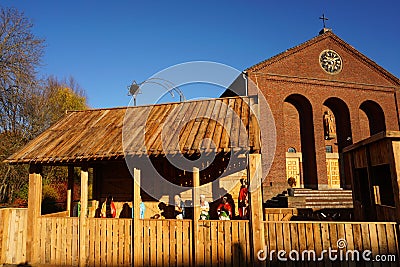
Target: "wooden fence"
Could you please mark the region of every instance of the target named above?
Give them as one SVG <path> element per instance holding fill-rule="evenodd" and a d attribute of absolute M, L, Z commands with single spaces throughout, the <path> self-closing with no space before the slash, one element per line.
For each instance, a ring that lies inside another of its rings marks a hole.
<path fill-rule="evenodd" d="M 336 249 L 343 250 L 343 256 L 349 250 L 357 250 L 361 253 L 366 250 L 372 251 L 372 255 L 396 255 L 396 263 L 382 266 L 396 266 L 399 256 L 398 239 L 397 224 L 385 222 L 384 223 L 350 222 L 279 222 L 263 222 L 265 227 L 265 250 L 268 259 L 277 262 L 277 251 L 284 250 L 287 258 L 292 249 L 300 252 L 300 260 L 303 251 L 308 250 L 314 251 L 318 260 L 323 250 Z M 327 258 L 328 254 L 324 254 L 324 258 L 325 264 L 330 264 Z M 271 251 L 275 251 L 271 259 Z M 305 259 L 308 260 L 308 253 Z"/>
<path fill-rule="evenodd" d="M 251 263 L 250 238 L 249 227 L 249 221 L 239 221 L 235 220 L 229 221 L 199 221 L 198 234 L 198 244 L 195 249 L 196 261 L 196 266 L 249 266 Z"/>
<path fill-rule="evenodd" d="M 396 208 L 394 207 L 382 205 L 375 205 L 377 217 L 379 221 L 397 221 L 397 219 Z"/>
<path fill-rule="evenodd" d="M 0 264 L 5 263 L 22 263 L 26 261 L 26 240 L 27 218 L 27 209 L 17 209 L 5 208 L 0 210 Z"/>
<path fill-rule="evenodd" d="M 35 262 L 40 265 L 45 264 L 56 266 L 78 266 L 82 250 L 85 251 L 87 266 L 131 266 L 133 257 L 137 266 L 195 266 L 250 266 L 253 261 L 251 247 L 251 233 L 248 221 L 198 221 L 197 234 L 193 237 L 193 222 L 189 220 L 139 220 L 133 231 L 137 234 L 133 240 L 132 219 L 103 219 L 87 218 L 86 244 L 80 244 L 79 218 L 61 217 L 47 217 L 41 216 L 37 221 L 38 240 L 34 243 L 38 248 L 38 254 Z M 339 240 L 346 245 L 343 249 L 344 254 L 349 250 L 370 250 L 373 255 L 395 255 L 399 260 L 398 233 L 397 224 L 384 222 L 380 223 L 350 222 L 323 222 L 263 221 L 265 237 L 265 252 L 283 250 L 287 253 L 297 249 L 300 253 L 305 250 L 315 250 L 317 259 L 323 250 L 337 249 Z M 25 261 L 26 245 L 26 221 L 27 214 L 25 209 L 1 209 L 0 214 L 0 263 L 20 263 Z M 132 257 L 133 244 L 137 244 L 139 249 Z M 277 262 L 277 254 L 273 253 L 272 262 Z M 331 263 L 324 258 L 323 267 Z M 396 266 L 397 262 L 393 264 L 384 266 Z"/>
<path fill-rule="evenodd" d="M 146 219 L 142 220 L 138 220 L 139 224 L 133 231 L 139 231 L 139 240 L 134 240 L 142 245 L 139 251 L 135 251 L 134 255 L 136 266 L 193 266 L 193 253 L 192 222 L 191 220 L 159 220 Z"/>
<path fill-rule="evenodd" d="M 132 266 L 132 219 L 107 219 L 89 218 L 87 221 L 88 235 L 86 239 L 88 243 L 86 246 L 87 266 Z"/>
<path fill-rule="evenodd" d="M 290 219 L 294 216 L 298 215 L 298 213 L 297 208 L 266 208 L 265 207 L 264 212 L 265 221 L 290 221 Z"/>
<path fill-rule="evenodd" d="M 79 262 L 79 252 L 80 248 L 79 239 L 79 219 L 74 217 L 45 217 L 43 216 L 38 218 L 37 226 L 38 236 L 39 237 L 36 243 L 38 247 L 38 258 L 35 262 L 42 264 L 46 264 L 62 266 L 77 266 Z"/>

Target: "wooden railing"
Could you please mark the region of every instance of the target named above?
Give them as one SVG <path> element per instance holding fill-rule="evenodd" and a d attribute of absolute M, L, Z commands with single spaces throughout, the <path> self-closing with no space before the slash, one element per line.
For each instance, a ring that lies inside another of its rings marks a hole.
<path fill-rule="evenodd" d="M 3 208 L 5 209 L 0 209 L 0 265 L 3 263 L 22 263 L 26 261 L 26 241 L 27 219 L 27 209 L 23 208 L 19 209 Z"/>
<path fill-rule="evenodd" d="M 397 221 L 396 214 L 396 208 L 394 207 L 382 205 L 375 205 L 376 208 L 377 218 L 379 221 L 383 221 L 388 222 L 386 221 L 393 222 Z"/>
<path fill-rule="evenodd" d="M 396 223 L 380 222 L 283 222 L 264 222 L 265 230 L 265 249 L 269 260 L 271 251 L 275 251 L 272 257 L 272 261 L 277 261 L 277 251 L 284 250 L 288 256 L 290 251 L 294 250 L 298 251 L 301 256 L 302 251 L 309 250 L 315 251 L 316 257 L 320 256 L 323 250 L 329 251 L 329 248 L 337 250 L 339 245 L 343 245 L 343 250 L 345 254 L 347 250 L 357 250 L 361 253 L 366 250 L 372 251 L 372 255 L 396 255 L 397 260 L 399 256 L 397 225 Z M 327 253 L 323 259 L 327 261 Z"/>
<path fill-rule="evenodd" d="M 60 212 L 52 213 L 44 215 L 41 216 L 43 217 L 69 217 L 69 211 L 62 211 Z"/>
<path fill-rule="evenodd" d="M 288 221 L 294 216 L 298 214 L 298 212 L 296 208 L 266 208 L 265 207 L 264 212 L 265 221 Z"/>

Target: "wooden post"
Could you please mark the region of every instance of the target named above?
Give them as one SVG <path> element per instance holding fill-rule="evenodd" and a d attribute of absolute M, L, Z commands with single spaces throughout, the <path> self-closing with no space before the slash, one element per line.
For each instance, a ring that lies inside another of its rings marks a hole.
<path fill-rule="evenodd" d="M 134 263 L 133 266 L 141 266 L 142 261 L 141 260 L 142 255 L 141 250 L 142 246 L 141 237 L 140 232 L 141 234 L 140 211 L 140 201 L 141 203 L 140 191 L 141 173 L 140 169 L 134 168 L 133 191 L 133 228 L 133 232 L 132 230 L 133 236 L 132 242 L 133 252 L 133 258 L 132 262 Z"/>
<path fill-rule="evenodd" d="M 258 260 L 257 255 L 258 251 L 264 249 L 265 240 L 264 231 L 263 217 L 262 196 L 262 181 L 261 183 L 262 176 L 261 154 L 249 154 L 249 161 L 248 174 L 250 178 L 250 185 L 260 183 L 260 184 L 257 188 L 251 187 L 250 190 L 250 231 L 251 235 L 253 264 L 255 266 L 261 266 L 262 262 Z"/>
<path fill-rule="evenodd" d="M 72 207 L 73 202 L 74 190 L 74 166 L 68 166 L 68 179 L 67 198 L 67 206 L 68 216 L 72 216 L 72 211 L 73 205 Z"/>
<path fill-rule="evenodd" d="M 399 225 L 400 223 L 400 178 L 399 180 L 400 174 L 400 141 L 397 141 L 393 140 L 392 143 L 392 153 L 393 157 L 391 161 L 394 170 L 391 176 L 392 179 L 393 189 L 392 188 L 395 197 L 396 215 L 396 220 Z M 397 238 L 400 240 L 400 237 Z"/>
<path fill-rule="evenodd" d="M 26 253 L 26 257 L 27 261 L 33 264 L 37 263 L 38 259 L 38 248 L 37 241 L 38 243 L 37 223 L 38 217 L 42 216 L 41 215 L 42 191 L 42 178 L 41 173 L 42 169 L 40 165 L 31 164 L 29 171 L 29 190 L 28 195 L 27 230 Z"/>
<path fill-rule="evenodd" d="M 200 212 L 199 201 L 200 197 L 199 193 L 200 181 L 199 168 L 195 167 L 193 167 L 193 189 L 192 193 L 193 215 L 193 232 L 194 244 L 193 248 L 194 262 L 194 266 L 198 266 L 198 259 L 199 253 L 197 253 L 196 249 L 197 249 L 199 245 L 198 234 L 199 224 Z"/>
<path fill-rule="evenodd" d="M 81 167 L 81 195 L 80 199 L 81 205 L 81 209 L 79 221 L 80 221 L 79 229 L 80 233 L 79 240 L 79 266 L 82 267 L 86 266 L 87 262 L 86 247 L 87 249 L 87 219 L 88 197 L 88 170 L 87 166 L 83 166 L 85 167 Z"/>

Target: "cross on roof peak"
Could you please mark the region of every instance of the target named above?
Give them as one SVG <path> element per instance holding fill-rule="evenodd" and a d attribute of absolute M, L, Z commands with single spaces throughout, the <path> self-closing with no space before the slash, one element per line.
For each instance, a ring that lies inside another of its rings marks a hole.
<path fill-rule="evenodd" d="M 328 17 L 327 19 L 323 13 L 321 17 L 318 18 L 321 19 L 323 22 L 323 28 L 326 28 L 326 23 L 325 23 L 328 19 Z"/>

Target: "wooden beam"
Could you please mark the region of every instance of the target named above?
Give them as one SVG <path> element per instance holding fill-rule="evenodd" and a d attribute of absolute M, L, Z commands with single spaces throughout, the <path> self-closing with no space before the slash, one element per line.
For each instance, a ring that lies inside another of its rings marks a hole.
<path fill-rule="evenodd" d="M 41 165 L 37 165 L 31 164 L 29 171 L 29 180 L 28 203 L 27 233 L 26 250 L 26 258 L 28 262 L 33 264 L 37 263 L 38 259 L 38 247 L 37 243 L 38 241 L 37 224 L 37 220 L 41 215 L 42 191 L 42 179 L 41 172 L 42 170 Z"/>
<path fill-rule="evenodd" d="M 141 173 L 140 169 L 134 168 L 134 179 L 133 184 L 134 182 L 133 189 L 133 200 L 134 218 L 136 219 L 140 219 L 140 206 L 141 200 L 140 191 Z"/>
<path fill-rule="evenodd" d="M 87 263 L 86 247 L 87 245 L 87 219 L 88 197 L 88 169 L 86 166 L 82 167 L 81 168 L 81 195 L 80 199 L 81 203 L 81 207 L 80 218 L 79 217 L 80 224 L 79 228 L 80 232 L 80 240 L 79 247 L 80 245 L 79 254 L 79 266 L 81 267 L 85 267 Z"/>
<path fill-rule="evenodd" d="M 397 223 L 400 223 L 400 141 L 394 140 L 392 142 L 392 153 L 393 157 L 391 159 L 392 169 L 392 173 L 391 175 L 392 179 L 393 191 L 395 199 L 396 213 L 396 219 Z M 399 239 L 400 241 L 400 236 Z"/>
<path fill-rule="evenodd" d="M 198 254 L 195 249 L 199 247 L 198 231 L 199 227 L 200 209 L 199 203 L 200 198 L 199 189 L 200 185 L 200 181 L 199 168 L 195 167 L 193 167 L 193 189 L 192 193 L 193 213 L 193 232 L 194 244 L 193 248 L 194 262 L 194 266 L 198 266 L 198 256 L 200 256 L 200 251 Z"/>
<path fill-rule="evenodd" d="M 253 266 L 261 266 L 262 262 L 258 260 L 257 255 L 258 251 L 264 249 L 265 240 L 264 231 L 263 217 L 262 198 L 262 181 L 261 183 L 262 175 L 261 154 L 249 154 L 249 160 L 248 173 L 251 187 L 250 188 L 250 230 L 252 246 L 253 251 L 252 249 Z M 259 186 L 253 186 L 259 184 Z"/>
<path fill-rule="evenodd" d="M 68 167 L 68 179 L 67 198 L 67 206 L 68 216 L 72 217 L 72 210 L 71 208 L 73 203 L 74 189 L 74 166 L 70 165 Z"/>
<path fill-rule="evenodd" d="M 132 242 L 133 246 L 133 252 L 132 254 L 133 258 L 132 262 L 134 263 L 133 266 L 141 266 L 142 261 L 141 260 L 142 255 L 141 251 L 142 247 L 141 236 L 140 232 L 141 234 L 140 207 L 141 200 L 140 193 L 141 173 L 140 169 L 134 168 L 133 191 L 133 208 L 132 206 L 133 212 L 133 238 Z"/>

